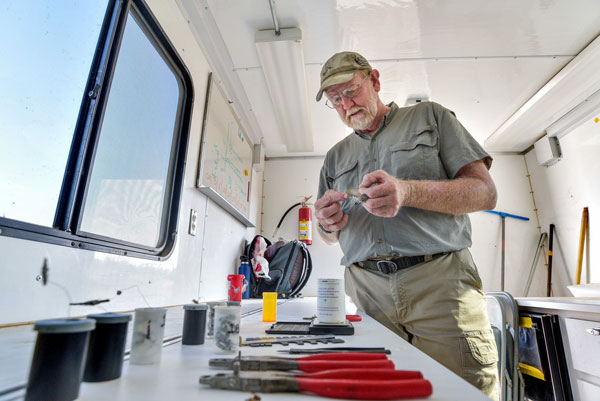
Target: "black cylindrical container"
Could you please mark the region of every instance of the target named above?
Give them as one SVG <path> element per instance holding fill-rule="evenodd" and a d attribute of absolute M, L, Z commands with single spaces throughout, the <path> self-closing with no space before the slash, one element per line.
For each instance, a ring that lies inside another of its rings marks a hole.
<path fill-rule="evenodd" d="M 182 339 L 182 344 L 187 345 L 197 345 L 204 344 L 205 336 L 207 305 L 201 304 L 203 305 L 190 304 L 192 305 L 184 305 L 184 319 Z"/>
<path fill-rule="evenodd" d="M 87 382 L 101 382 L 115 379 L 121 376 L 125 348 L 128 322 L 133 318 L 127 314 L 105 313 L 99 314 L 88 315 L 88 318 L 96 320 L 96 329 L 91 333 L 90 338 L 83 380 Z"/>
<path fill-rule="evenodd" d="M 78 396 L 83 373 L 90 332 L 95 326 L 95 321 L 91 319 L 56 319 L 36 322 L 34 328 L 38 333 L 30 371 L 25 400 L 30 401 L 68 401 L 75 400 Z"/>

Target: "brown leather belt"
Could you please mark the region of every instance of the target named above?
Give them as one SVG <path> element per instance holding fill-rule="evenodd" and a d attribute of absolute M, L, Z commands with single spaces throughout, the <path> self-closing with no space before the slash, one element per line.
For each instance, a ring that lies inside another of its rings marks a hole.
<path fill-rule="evenodd" d="M 387 274 L 392 274 L 398 271 L 418 264 L 427 261 L 429 261 L 438 257 L 449 253 L 448 251 L 431 255 L 411 256 L 400 257 L 387 260 L 367 260 L 356 263 L 362 268 Z"/>

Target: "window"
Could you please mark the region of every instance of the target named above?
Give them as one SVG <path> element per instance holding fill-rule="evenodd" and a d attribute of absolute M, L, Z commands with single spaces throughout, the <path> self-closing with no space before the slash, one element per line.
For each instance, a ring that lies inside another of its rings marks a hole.
<path fill-rule="evenodd" d="M 192 99 L 191 80 L 180 59 L 141 0 L 102 1 L 52 0 L 12 0 L 0 4 L 0 34 L 12 40 L 1 43 L 4 62 L 0 64 L 0 161 L 0 234 L 70 246 L 145 257 L 163 258 L 169 254 L 175 239 L 177 216 L 182 183 Z"/>
<path fill-rule="evenodd" d="M 81 102 L 107 6 L 106 2 L 50 1 L 45 2 L 12 0 L 2 2 L 0 6 L 0 37 L 4 38 L 0 44 L 2 59 L 0 63 L 0 171 L 0 216 L 50 227 L 53 223 L 63 177 Z"/>

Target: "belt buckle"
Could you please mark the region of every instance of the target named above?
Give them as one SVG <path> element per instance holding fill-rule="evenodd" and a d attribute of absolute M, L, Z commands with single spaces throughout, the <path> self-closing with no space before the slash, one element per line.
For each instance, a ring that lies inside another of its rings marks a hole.
<path fill-rule="evenodd" d="M 378 260 L 377 263 L 377 267 L 379 271 L 385 274 L 390 274 L 394 273 L 398 271 L 398 267 L 396 263 L 394 261 L 390 260 Z"/>

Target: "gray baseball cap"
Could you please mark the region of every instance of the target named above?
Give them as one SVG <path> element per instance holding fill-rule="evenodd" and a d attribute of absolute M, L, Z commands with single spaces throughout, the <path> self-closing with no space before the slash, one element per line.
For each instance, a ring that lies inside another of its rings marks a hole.
<path fill-rule="evenodd" d="M 372 68 L 368 61 L 360 54 L 353 52 L 341 52 L 335 54 L 327 60 L 321 71 L 321 85 L 316 97 L 317 102 L 321 99 L 323 91 L 328 87 L 350 81 L 354 76 L 356 71 L 363 70 L 370 72 Z"/>

